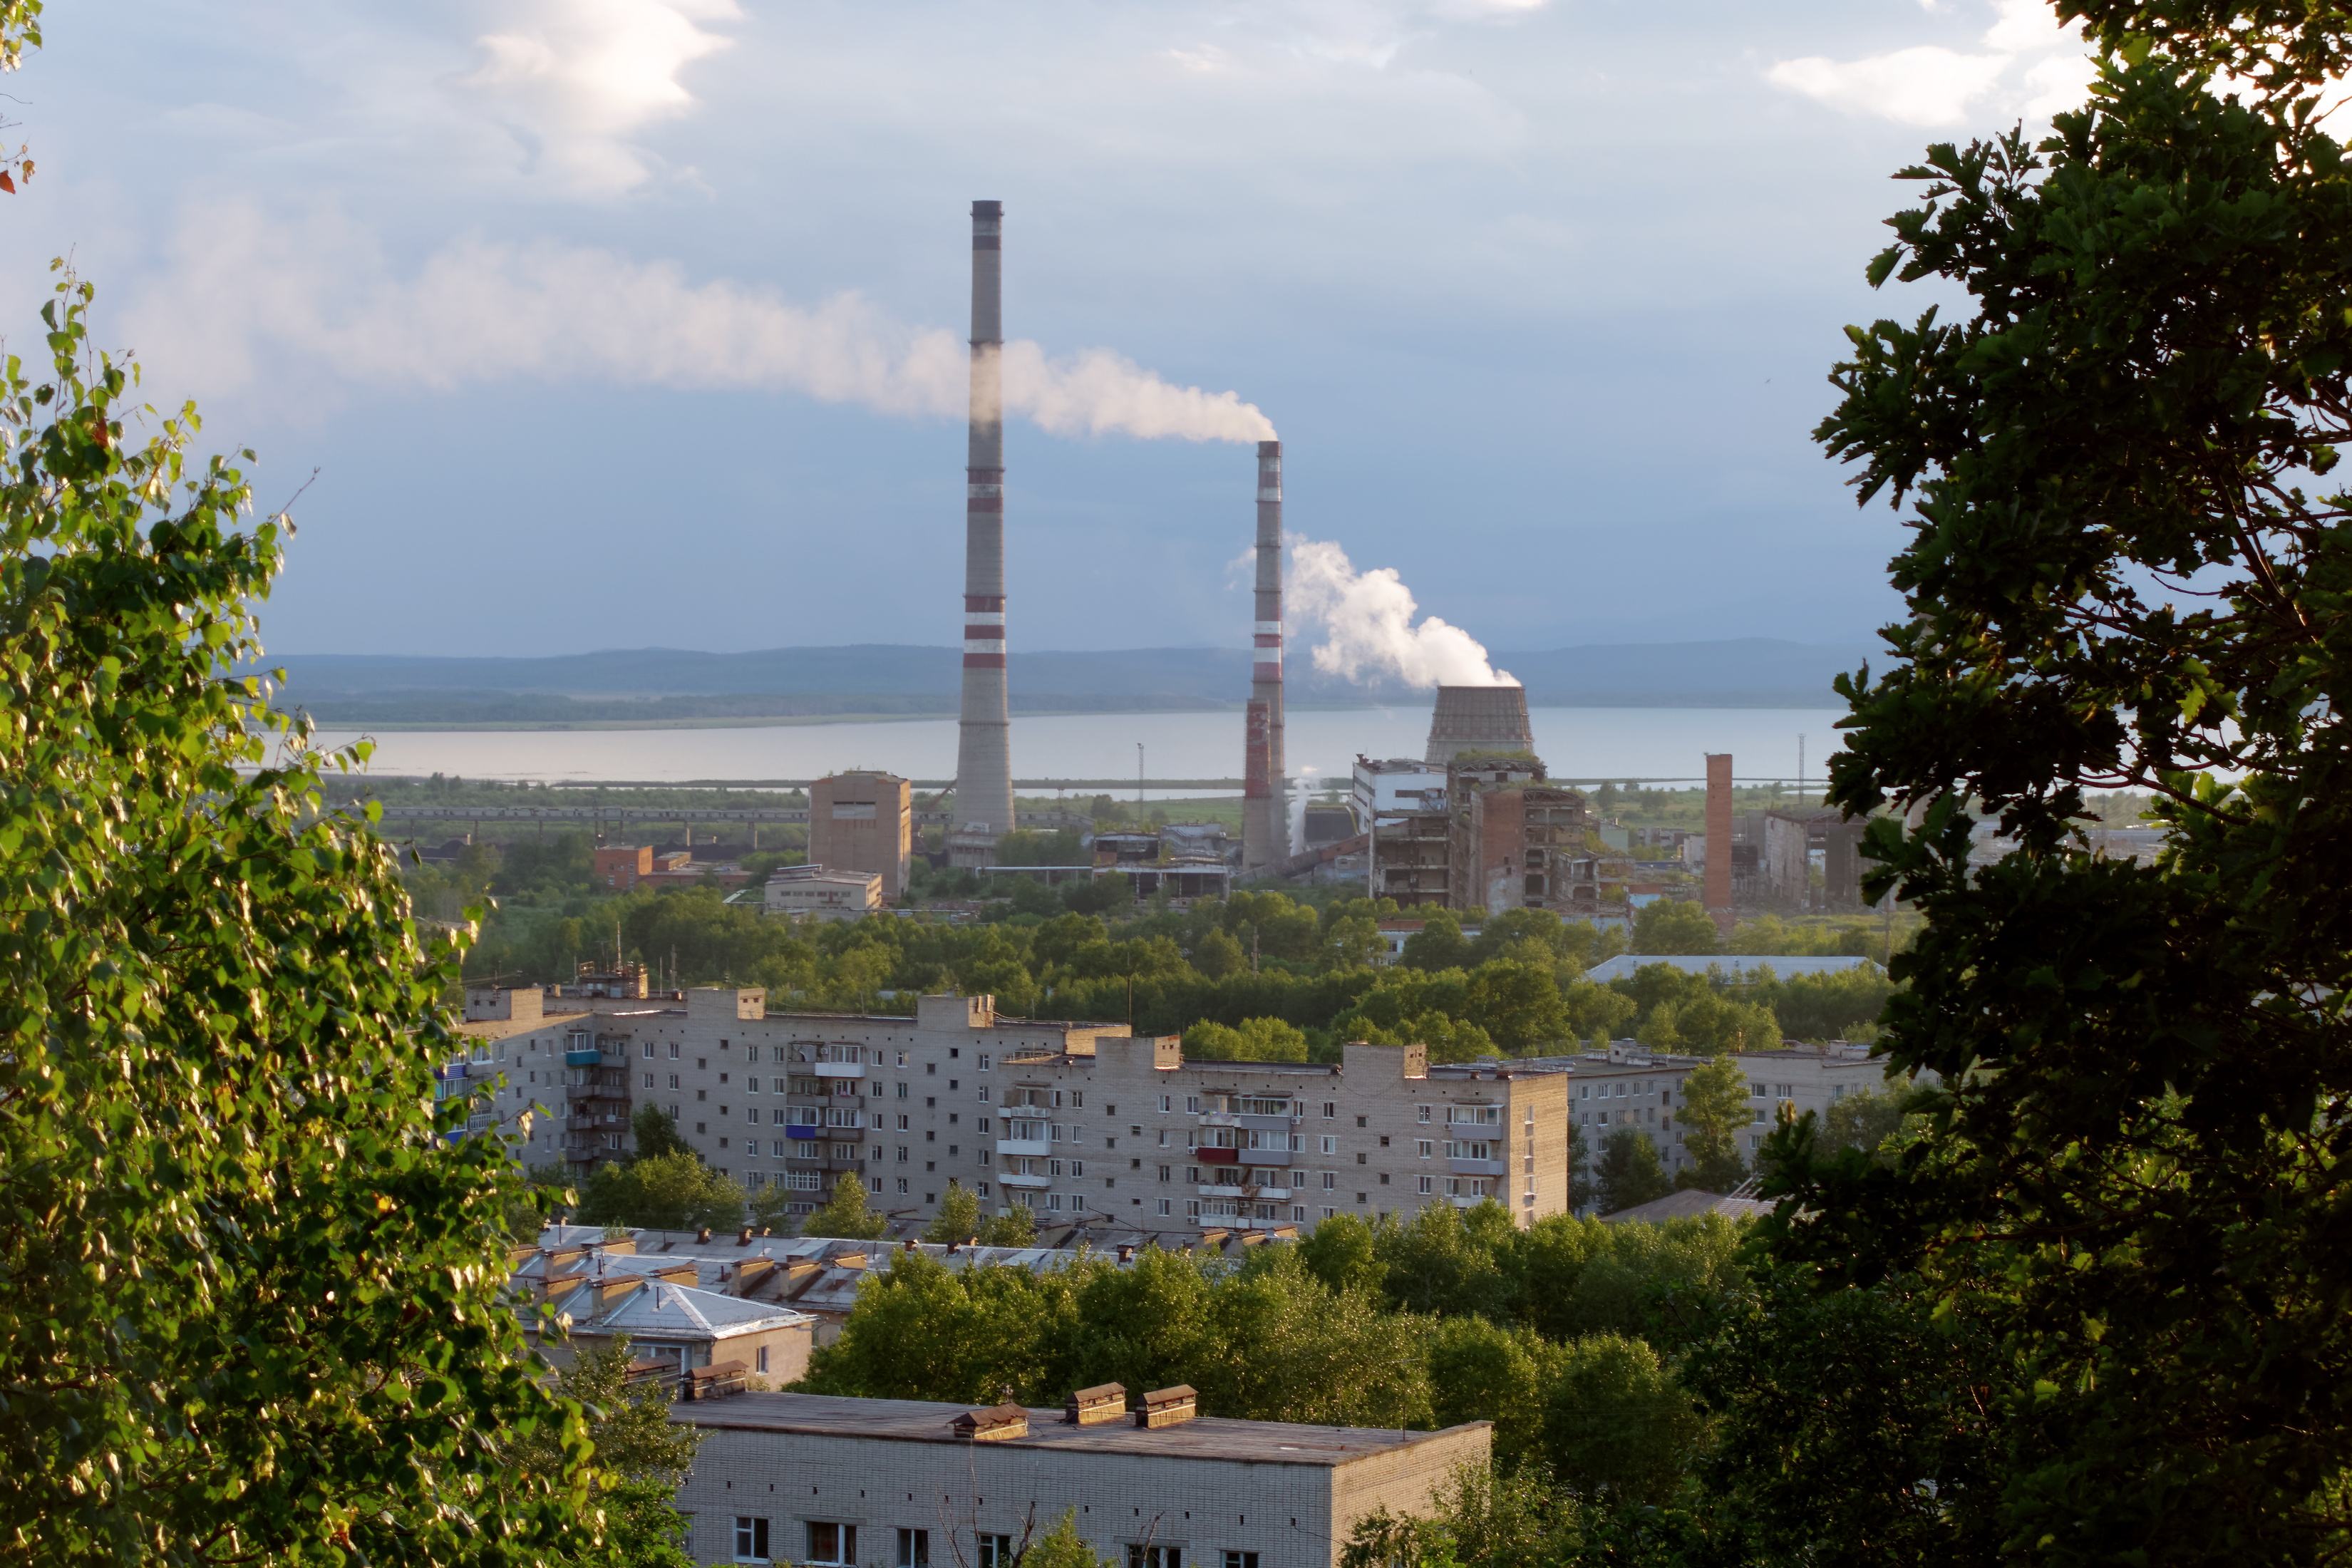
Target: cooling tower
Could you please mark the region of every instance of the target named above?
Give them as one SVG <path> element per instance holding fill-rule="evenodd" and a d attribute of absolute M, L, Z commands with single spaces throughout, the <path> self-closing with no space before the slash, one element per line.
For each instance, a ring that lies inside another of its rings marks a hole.
<path fill-rule="evenodd" d="M 978 200 L 972 204 L 972 283 L 965 594 L 961 705 L 953 817 L 947 841 L 951 865 L 992 865 L 997 838 L 1015 826 L 1009 751 L 1009 708 L 1006 676 L 1001 294 L 1002 203 Z"/>
<path fill-rule="evenodd" d="M 1282 459 L 1279 441 L 1261 441 L 1257 448 L 1255 617 L 1252 692 L 1245 714 L 1244 805 L 1242 866 L 1244 874 L 1269 871 L 1291 853 L 1285 789 L 1286 776 L 1283 700 Z"/>
<path fill-rule="evenodd" d="M 1433 716 L 1425 761 L 1441 766 L 1465 752 L 1530 752 L 1534 750 L 1524 687 L 1511 686 L 1439 686 Z"/>

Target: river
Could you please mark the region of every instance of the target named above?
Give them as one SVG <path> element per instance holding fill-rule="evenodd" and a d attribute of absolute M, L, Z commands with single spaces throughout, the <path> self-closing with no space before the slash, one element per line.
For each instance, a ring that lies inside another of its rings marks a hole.
<path fill-rule="evenodd" d="M 689 782 L 804 779 L 847 768 L 879 768 L 917 779 L 946 779 L 954 773 L 957 726 L 953 720 L 927 719 L 665 730 L 394 731 L 379 735 L 370 772 L 395 775 L 448 774 L 499 780 Z M 1538 708 L 1530 712 L 1537 750 L 1557 779 L 1699 781 L 1707 752 L 1729 752 L 1741 780 L 1796 779 L 1802 735 L 1805 777 L 1819 781 L 1839 713 L 1820 710 Z M 1228 712 L 1064 715 L 1014 718 L 1012 748 L 1016 778 L 1134 778 L 1140 742 L 1147 776 L 1169 779 L 1238 777 L 1242 770 L 1242 715 Z M 1429 710 L 1397 708 L 1294 711 L 1286 724 L 1288 768 L 1293 778 L 1348 778 L 1355 756 L 1420 756 L 1425 748 Z M 320 731 L 320 742 L 335 746 L 357 738 L 352 731 Z"/>

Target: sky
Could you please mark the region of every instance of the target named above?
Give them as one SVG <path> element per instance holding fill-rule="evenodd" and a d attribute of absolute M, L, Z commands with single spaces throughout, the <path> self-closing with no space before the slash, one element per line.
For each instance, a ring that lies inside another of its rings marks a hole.
<path fill-rule="evenodd" d="M 1985 134 L 2080 101 L 2083 49 L 2032 0 L 62 0 L 4 104 L 39 166 L 0 233 L 0 327 L 22 352 L 59 255 L 99 287 L 96 337 L 137 354 L 158 407 L 197 398 L 208 446 L 254 448 L 260 505 L 300 495 L 289 568 L 262 616 L 271 652 L 530 655 L 647 646 L 734 649 L 960 638 L 970 201 L 1005 203 L 1009 637 L 1036 650 L 1246 643 L 1257 426 L 1285 440 L 1289 530 L 1397 578 L 1414 605 L 1496 650 L 1755 636 L 1851 644 L 1895 614 L 1883 571 L 1903 531 L 1884 504 L 1864 512 L 1807 435 L 1829 406 L 1843 323 L 1924 309 L 1923 289 L 1867 289 L 1862 269 L 1912 190 L 1888 178 L 1931 142 Z"/>

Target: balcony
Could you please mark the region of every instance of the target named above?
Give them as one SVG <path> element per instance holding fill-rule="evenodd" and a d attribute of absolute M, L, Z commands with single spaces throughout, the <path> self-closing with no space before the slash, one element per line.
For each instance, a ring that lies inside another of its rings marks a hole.
<path fill-rule="evenodd" d="M 789 1139 L 801 1140 L 818 1140 L 824 1136 L 824 1130 L 814 1125 L 790 1125 L 785 1130 L 786 1135 Z"/>
<path fill-rule="evenodd" d="M 836 1079 L 851 1079 L 864 1078 L 866 1069 L 862 1063 L 844 1062 L 818 1062 L 811 1065 L 815 1075 L 820 1078 Z"/>
<path fill-rule="evenodd" d="M 1507 1162 L 1503 1160 L 1477 1160 L 1454 1158 L 1448 1160 L 1448 1172 L 1453 1175 L 1501 1177 L 1507 1174 Z"/>
<path fill-rule="evenodd" d="M 1295 1115 L 1265 1115 L 1242 1114 L 1233 1120 L 1242 1128 L 1255 1131 L 1288 1132 L 1299 1125 L 1299 1118 Z"/>
<path fill-rule="evenodd" d="M 574 1102 L 599 1100 L 627 1100 L 630 1097 L 630 1091 L 625 1086 L 611 1084 L 577 1084 L 565 1086 L 565 1100 Z"/>
<path fill-rule="evenodd" d="M 1203 1147 L 1191 1151 L 1191 1156 L 1196 1163 L 1203 1164 L 1239 1164 L 1242 1151 L 1229 1148 L 1209 1148 Z M 1283 1158 L 1287 1159 L 1286 1153 Z"/>
<path fill-rule="evenodd" d="M 995 1142 L 995 1151 L 1001 1156 L 1024 1157 L 1045 1157 L 1052 1152 L 1048 1141 L 1001 1139 Z"/>
<path fill-rule="evenodd" d="M 1240 1164 L 1247 1166 L 1287 1166 L 1293 1156 L 1292 1152 L 1286 1150 L 1262 1149 L 1246 1149 L 1222 1152 L 1238 1153 Z"/>
<path fill-rule="evenodd" d="M 997 1178 L 1004 1186 L 1026 1189 L 1045 1189 L 1053 1184 L 1050 1176 L 1010 1172 L 1001 1172 Z"/>
<path fill-rule="evenodd" d="M 603 1058 L 599 1049 L 569 1049 L 565 1054 L 565 1062 L 568 1067 L 594 1067 L 601 1064 Z"/>

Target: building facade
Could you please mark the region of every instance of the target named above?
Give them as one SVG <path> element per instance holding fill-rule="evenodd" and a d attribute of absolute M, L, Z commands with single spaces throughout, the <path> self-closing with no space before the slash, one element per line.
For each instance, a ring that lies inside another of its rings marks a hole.
<path fill-rule="evenodd" d="M 807 861 L 826 870 L 871 873 L 879 877 L 881 900 L 895 903 L 908 887 L 913 839 L 911 787 L 908 780 L 883 772 L 847 772 L 814 781 L 810 789 Z"/>
<path fill-rule="evenodd" d="M 1003 1568 L 1069 1509 L 1093 1556 L 1150 1568 L 1335 1568 L 1359 1521 L 1382 1509 L 1393 1515 L 1424 1515 L 1454 1469 L 1488 1462 L 1492 1426 L 1482 1421 L 1430 1433 L 1194 1417 L 1144 1426 L 1124 1410 L 1129 1392 L 1106 1384 L 1109 1419 L 1066 1420 L 1066 1411 L 786 1394 L 753 1394 L 676 1406 L 671 1419 L 698 1427 L 704 1437 L 675 1505 L 689 1518 L 688 1554 L 698 1563 Z"/>

